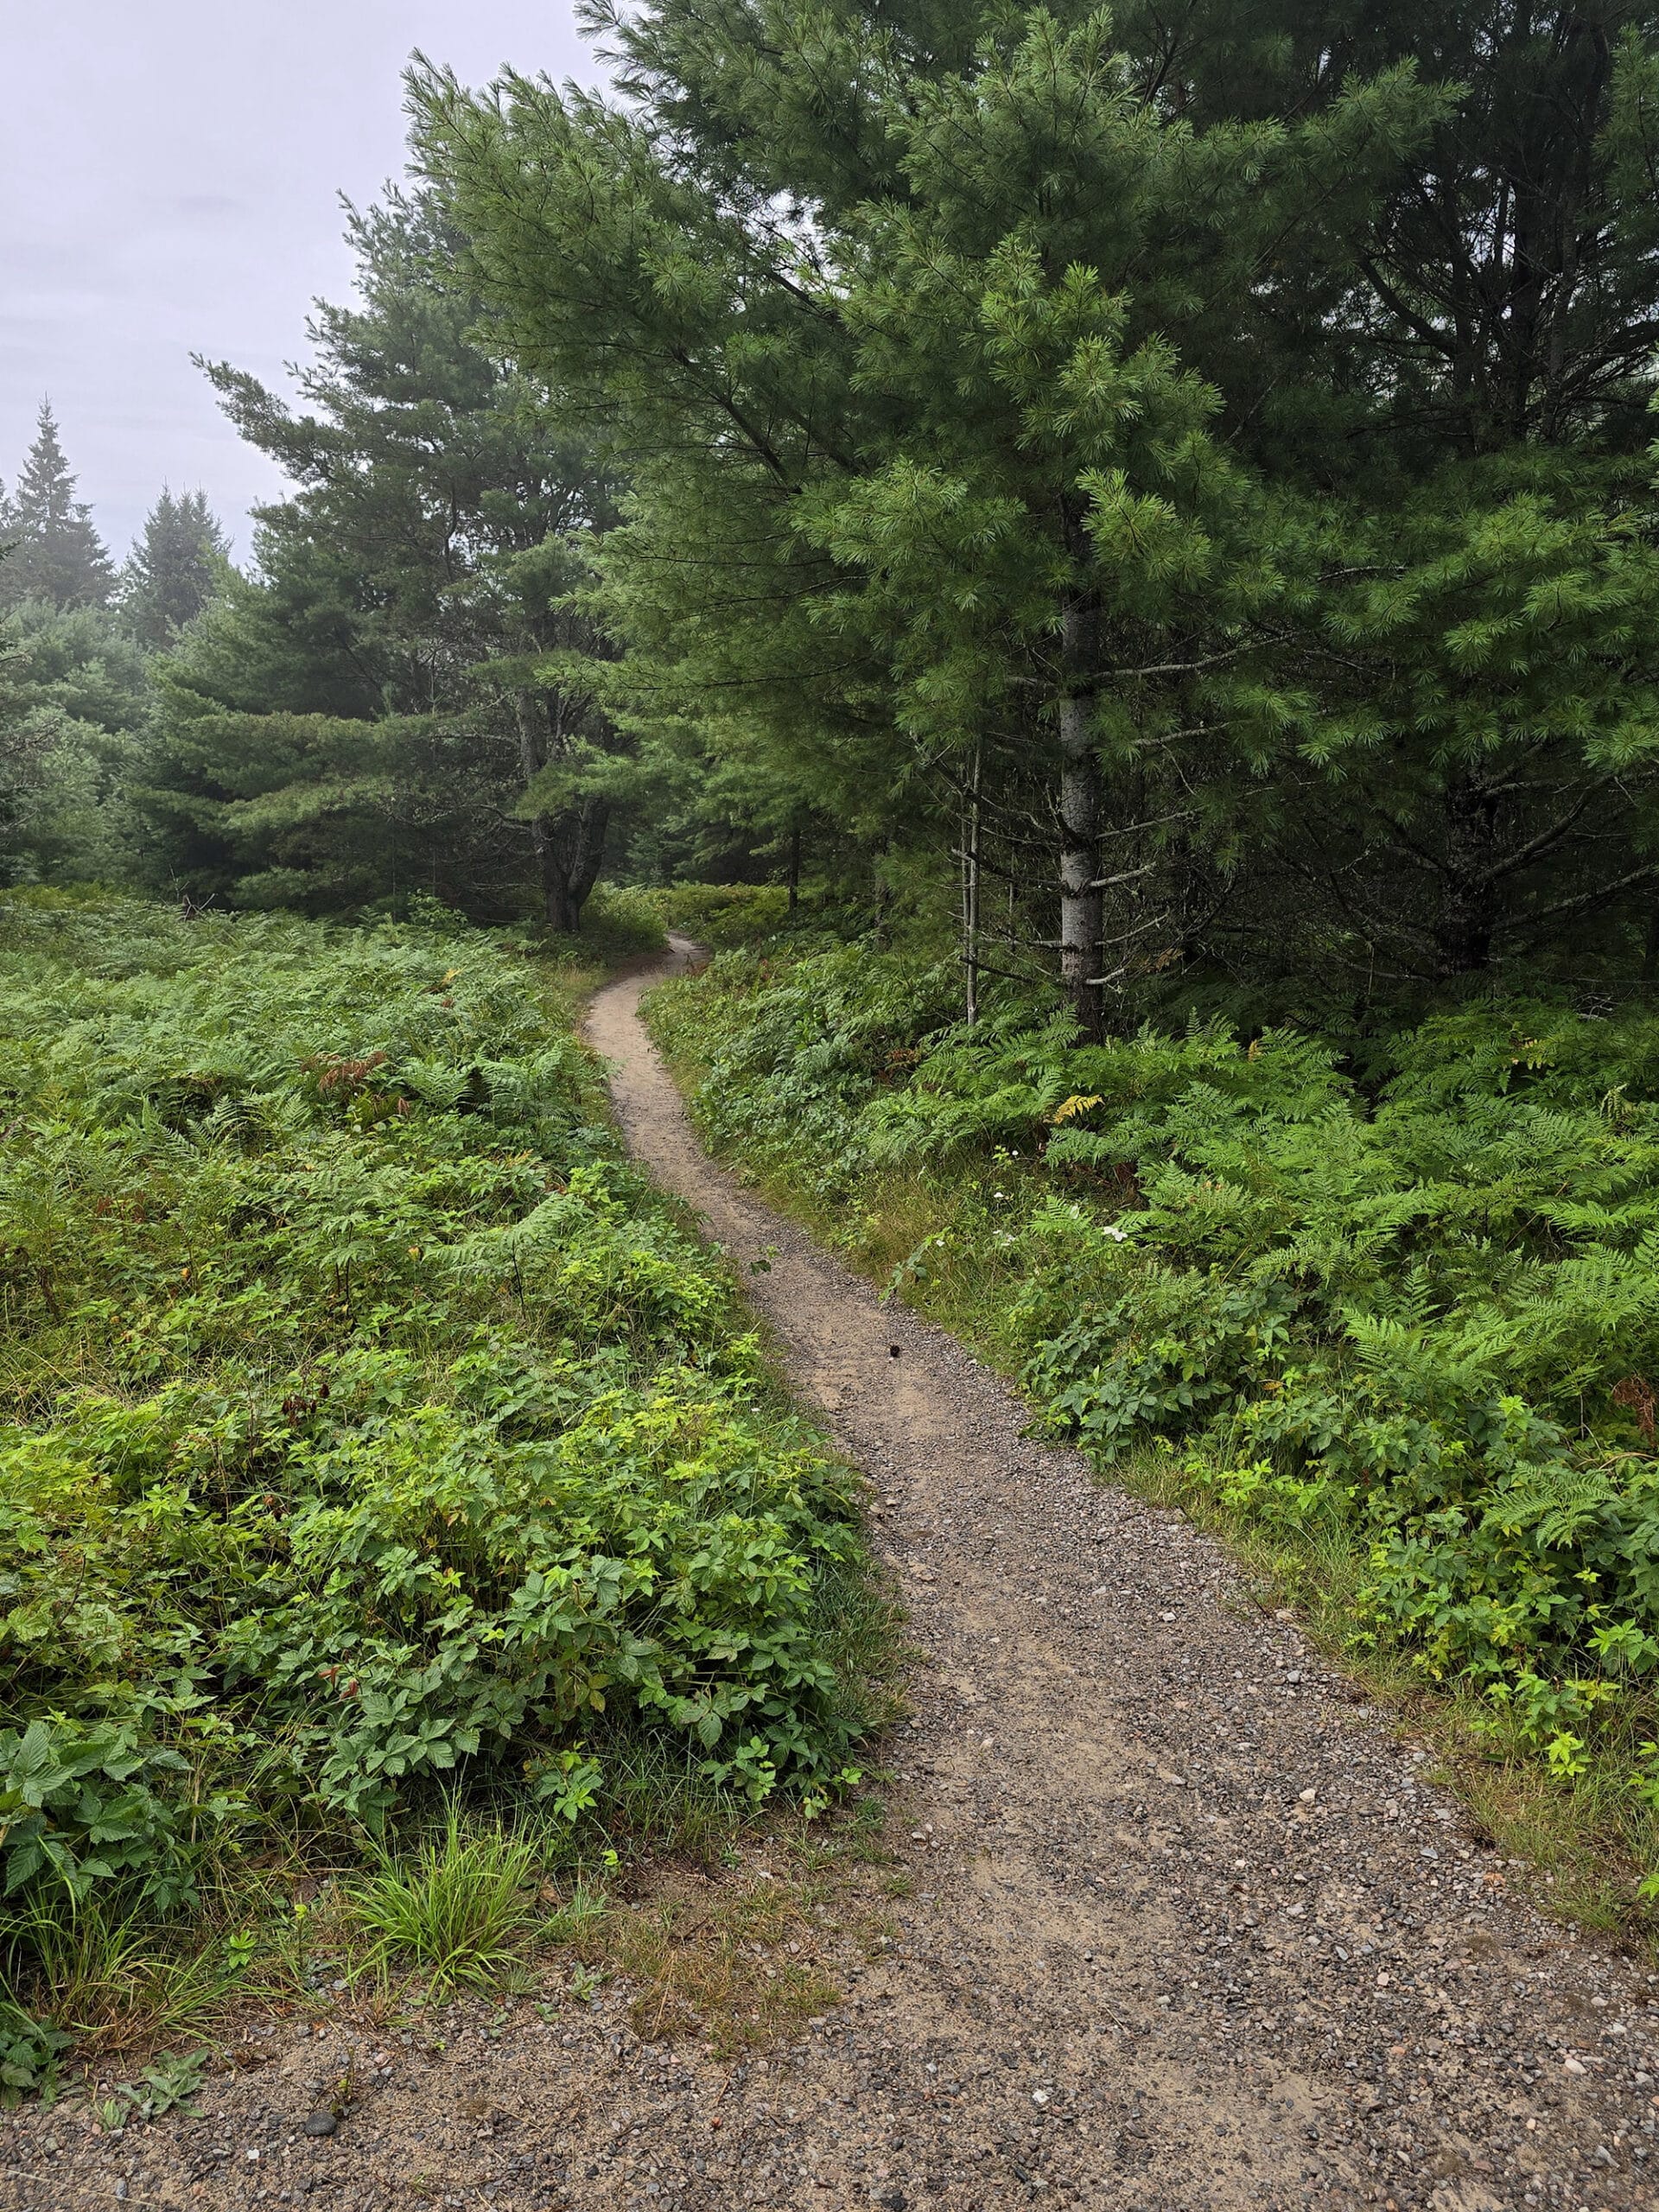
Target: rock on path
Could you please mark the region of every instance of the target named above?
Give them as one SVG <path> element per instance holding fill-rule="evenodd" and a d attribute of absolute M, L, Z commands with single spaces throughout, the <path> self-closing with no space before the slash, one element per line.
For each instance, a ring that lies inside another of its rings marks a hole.
<path fill-rule="evenodd" d="M 200 2113 L 114 2143 L 32 2113 L 0 2133 L 0 2202 L 16 2205 L 321 2203 L 360 2212 L 418 2202 L 677 2212 L 1078 2205 L 1132 2212 L 1373 2207 L 1477 2212 L 1659 2206 L 1659 1983 L 1508 1895 L 1504 1868 L 1286 1621 L 1263 1618 L 1221 1550 L 1183 1520 L 1097 1484 L 1082 1458 L 1026 1439 L 1027 1409 L 951 1338 L 893 1307 L 705 1158 L 636 1011 L 658 967 L 607 987 L 590 1017 L 631 1148 L 697 1210 L 737 1265 L 768 1258 L 750 1294 L 781 1340 L 794 1383 L 877 1485 L 880 1538 L 902 1580 L 921 1660 L 900 1744 L 897 1837 L 916 1881 L 892 1955 L 851 1974 L 848 1999 L 803 2041 L 747 2066 L 638 2045 L 604 2003 L 575 2026 L 489 2028 L 478 2011 L 456 2023 L 435 2102 L 431 2074 L 361 2035 L 301 2040 L 276 2067 L 208 2087 Z M 330 2069 L 356 2056 L 362 2099 L 332 2139 L 300 2133 Z"/>

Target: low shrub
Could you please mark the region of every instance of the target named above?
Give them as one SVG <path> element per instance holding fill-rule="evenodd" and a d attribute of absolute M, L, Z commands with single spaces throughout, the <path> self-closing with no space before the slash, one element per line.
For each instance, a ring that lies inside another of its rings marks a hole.
<path fill-rule="evenodd" d="M 0 1857 L 13 1990 L 27 1998 L 41 1917 L 99 1909 L 155 1923 L 207 1907 L 235 1869 L 277 1853 L 384 1850 L 456 1786 L 573 1825 L 615 1813 L 646 1754 L 725 1797 L 757 1805 L 779 1790 L 823 1797 L 866 1716 L 837 1657 L 843 1579 L 862 1573 L 848 1474 L 774 1395 L 725 1274 L 620 1153 L 557 974 L 518 950 L 443 925 L 339 931 L 274 918 L 182 919 L 149 906 L 22 899 L 7 903 L 0 965 Z"/>

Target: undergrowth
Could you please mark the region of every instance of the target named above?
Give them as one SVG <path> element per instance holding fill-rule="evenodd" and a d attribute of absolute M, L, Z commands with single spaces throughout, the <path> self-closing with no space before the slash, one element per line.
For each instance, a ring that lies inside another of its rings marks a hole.
<path fill-rule="evenodd" d="M 852 1480 L 777 1393 L 722 1269 L 620 1153 L 574 1025 L 582 975 L 445 921 L 358 931 L 20 893 L 0 908 L 0 2089 L 43 2080 L 77 2036 L 117 2043 L 204 2014 L 232 1986 L 269 1968 L 304 1982 L 306 1895 L 315 1876 L 368 1865 L 385 1911 L 365 1940 L 386 1948 L 398 1885 L 420 1886 L 435 1807 L 463 1802 L 516 1875 L 521 1824 L 533 1816 L 540 1861 L 712 1834 L 774 1800 L 819 1807 L 837 1788 L 872 1708 L 861 1674 L 885 1634 L 856 1526 Z"/>
<path fill-rule="evenodd" d="M 890 1288 L 963 1332 L 1020 1380 L 1045 1423 L 1122 1478 L 1229 1532 L 1273 1586 L 1307 1604 L 1328 1641 L 1442 1734 L 1490 1826 L 1556 1867 L 1561 1901 L 1603 1924 L 1651 1925 L 1659 1863 L 1659 1017 L 1589 1018 L 1548 1001 L 1497 999 L 1446 1010 L 1346 1061 L 1319 1038 L 1283 1029 L 1242 1038 L 1217 1022 L 1084 1046 L 1061 1020 L 1007 1005 L 969 1032 L 957 1023 L 956 972 L 858 944 L 825 951 L 735 950 L 653 995 L 652 1022 L 690 1085 L 704 1131 Z"/>

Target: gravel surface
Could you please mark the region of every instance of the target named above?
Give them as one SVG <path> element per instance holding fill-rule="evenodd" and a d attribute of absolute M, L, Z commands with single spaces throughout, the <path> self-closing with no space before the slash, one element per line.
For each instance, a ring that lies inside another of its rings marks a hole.
<path fill-rule="evenodd" d="M 795 1384 L 877 1486 L 877 1529 L 902 1581 L 921 1658 L 897 1751 L 896 1845 L 915 1879 L 887 1953 L 836 1955 L 845 1999 L 799 2040 L 744 2064 L 633 2037 L 620 1987 L 576 2012 L 456 2006 L 433 2035 L 273 2025 L 249 2036 L 245 2073 L 209 2082 L 197 2114 L 105 2139 L 83 2119 L 29 2111 L 0 2127 L 0 2202 L 22 2208 L 313 2202 L 355 2212 L 418 2203 L 721 2212 L 726 2208 L 1001 2208 L 1035 2202 L 1142 2212 L 1375 2206 L 1454 2212 L 1659 2206 L 1659 1980 L 1531 1912 L 1452 1801 L 1419 1780 L 1418 1760 L 1304 1644 L 1293 1619 L 1262 1616 L 1221 1549 L 1181 1519 L 1099 1485 L 1081 1457 L 1025 1439 L 1027 1410 L 953 1339 L 893 1308 L 704 1157 L 636 1013 L 653 969 L 601 992 L 591 1018 L 631 1147 L 699 1211 L 747 1279 L 783 1344 Z M 303 2133 L 349 2063 L 355 2099 L 332 2135 Z"/>

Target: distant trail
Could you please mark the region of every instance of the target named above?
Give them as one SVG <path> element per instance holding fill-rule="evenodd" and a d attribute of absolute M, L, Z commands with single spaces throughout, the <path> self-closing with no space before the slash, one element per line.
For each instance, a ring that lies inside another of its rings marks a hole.
<path fill-rule="evenodd" d="M 105 2138 L 84 2118 L 35 2108 L 0 2123 L 0 2205 L 54 2212 L 110 2205 L 325 2205 L 329 2212 L 411 2212 L 418 2202 L 508 2212 L 848 2212 L 999 2211 L 1031 2202 L 1147 2212 L 1388 2206 L 1459 2212 L 1654 2206 L 1655 1983 L 1507 1898 L 1497 1861 L 1465 1834 L 1454 1804 L 1415 1783 L 1411 1758 L 1306 1650 L 1293 1624 L 1263 1618 L 1219 1549 L 1182 1521 L 1096 1484 L 1081 1457 L 1025 1439 L 1026 1408 L 951 1338 L 893 1307 L 706 1159 L 637 1013 L 642 991 L 690 956 L 675 955 L 600 992 L 590 1018 L 630 1146 L 664 1185 L 697 1206 L 784 1345 L 795 1384 L 878 1486 L 880 1540 L 902 1577 L 921 1656 L 888 1839 L 914 1878 L 892 1951 L 869 1964 L 851 1936 L 814 1944 L 848 1994 L 810 2035 L 742 2065 L 690 2040 L 650 2048 L 629 2031 L 625 1984 L 579 2005 L 472 2002 L 401 2024 L 346 1997 L 321 2024 L 253 2022 L 237 2050 L 247 2073 L 211 2080 L 194 2115 Z M 351 2107 L 331 2138 L 303 2132 L 347 2077 Z"/>

